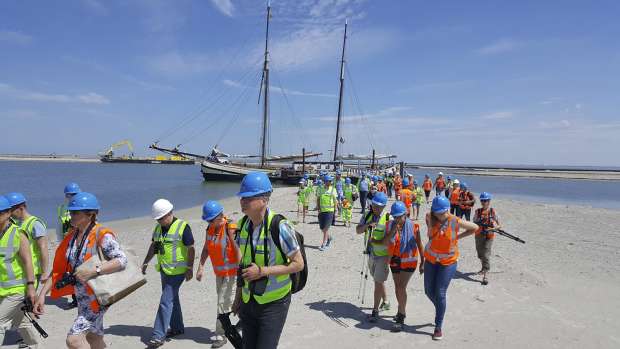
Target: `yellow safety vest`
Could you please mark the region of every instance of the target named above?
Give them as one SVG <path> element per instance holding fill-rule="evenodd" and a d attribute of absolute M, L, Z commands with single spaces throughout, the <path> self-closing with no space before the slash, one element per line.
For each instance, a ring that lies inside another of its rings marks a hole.
<path fill-rule="evenodd" d="M 60 227 L 62 227 L 62 236 L 66 235 L 70 227 L 70 219 L 71 221 L 70 213 L 67 209 L 67 205 L 63 204 L 59 206 L 58 205 L 57 212 L 58 219 L 60 223 Z"/>
<path fill-rule="evenodd" d="M 33 267 L 35 276 L 42 274 L 40 258 L 41 260 L 41 252 L 33 233 L 34 225 L 35 221 L 39 221 L 43 226 L 46 230 L 46 224 L 39 218 L 34 216 L 31 216 L 23 222 L 20 227 L 26 234 L 28 236 L 32 258 Z"/>
<path fill-rule="evenodd" d="M 26 290 L 26 276 L 24 267 L 19 256 L 20 238 L 20 228 L 16 225 L 11 223 L 6 230 L 0 239 L 0 297 L 6 297 L 10 295 L 24 295 Z"/>
<path fill-rule="evenodd" d="M 162 228 L 160 224 L 157 224 L 153 233 L 153 241 L 161 243 L 163 247 L 163 253 L 157 253 L 157 263 L 156 267 L 157 271 L 162 271 L 168 275 L 175 275 L 184 274 L 187 270 L 188 249 L 183 243 L 182 239 L 184 230 L 187 225 L 186 222 L 177 218 L 171 225 L 165 235 L 162 234 Z"/>
<path fill-rule="evenodd" d="M 273 241 L 271 237 L 270 227 L 272 219 L 275 213 L 268 211 L 266 226 L 261 226 L 260 233 L 255 243 L 250 244 L 251 235 L 248 230 L 251 221 L 248 218 L 242 227 L 242 220 L 238 220 L 238 226 L 241 227 L 238 240 L 240 250 L 242 254 L 241 265 L 248 266 L 252 264 L 252 245 L 254 245 L 255 257 L 255 264 L 261 267 L 265 266 L 282 265 L 286 265 L 287 261 L 283 259 L 282 255 Z M 266 287 L 263 295 L 252 294 L 252 296 L 258 304 L 264 304 L 276 301 L 284 297 L 291 292 L 292 284 L 289 274 L 276 276 L 274 275 L 269 276 Z M 244 303 L 248 303 L 250 299 L 250 284 L 245 280 L 242 289 L 242 299 Z M 265 256 L 265 239 L 269 255 L 267 262 Z"/>
<path fill-rule="evenodd" d="M 372 230 L 371 234 L 372 240 L 380 240 L 384 238 L 386 230 L 386 225 L 388 218 L 388 214 L 382 214 L 374 229 Z M 371 242 L 372 252 L 374 256 L 388 256 L 388 250 L 386 245 L 382 243 Z M 373 215 L 371 215 L 366 219 L 366 224 L 372 222 Z"/>
<path fill-rule="evenodd" d="M 325 189 L 321 192 L 320 197 L 320 211 L 323 212 L 334 212 L 335 210 L 335 200 L 334 195 L 335 191 L 335 187 L 332 185 L 330 189 Z"/>

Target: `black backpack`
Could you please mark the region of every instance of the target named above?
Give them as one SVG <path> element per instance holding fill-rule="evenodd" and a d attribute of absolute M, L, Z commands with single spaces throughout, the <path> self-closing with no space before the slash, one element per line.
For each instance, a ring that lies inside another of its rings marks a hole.
<path fill-rule="evenodd" d="M 292 294 L 299 292 L 305 287 L 308 276 L 308 266 L 303 235 L 296 230 L 295 231 L 295 236 L 300 248 L 304 264 L 304 268 L 298 272 L 290 274 L 290 276 L 292 283 Z M 279 227 L 280 222 L 286 219 L 283 215 L 277 214 L 272 217 L 270 228 L 270 232 L 272 240 L 277 247 L 283 259 L 288 260 L 289 259 L 283 251 L 281 247 L 279 236 L 280 232 Z M 241 230 L 249 217 L 244 216 L 238 229 Z"/>

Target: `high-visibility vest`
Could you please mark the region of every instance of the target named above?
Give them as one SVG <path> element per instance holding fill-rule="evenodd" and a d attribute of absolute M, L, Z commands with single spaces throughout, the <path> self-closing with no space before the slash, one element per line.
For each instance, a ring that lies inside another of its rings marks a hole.
<path fill-rule="evenodd" d="M 389 218 L 389 214 L 382 214 L 373 230 L 370 233 L 373 240 L 380 240 L 384 238 L 386 230 L 386 223 Z M 388 256 L 388 250 L 386 245 L 382 243 L 378 242 L 371 242 L 371 250 L 374 256 Z M 366 220 L 366 224 L 371 223 L 373 219 L 373 214 L 369 214 Z"/>
<path fill-rule="evenodd" d="M 423 187 L 424 191 L 430 191 L 432 189 L 433 185 L 431 180 L 429 179 L 425 179 L 423 183 Z"/>
<path fill-rule="evenodd" d="M 218 276 L 224 277 L 237 275 L 238 261 L 234 246 L 234 241 L 231 240 L 228 234 L 228 229 L 236 229 L 236 223 L 228 224 L 228 218 L 224 217 L 224 222 L 217 231 L 213 224 L 208 225 L 206 242 L 208 252 L 214 272 Z"/>
<path fill-rule="evenodd" d="M 458 188 L 454 189 L 453 189 L 450 195 L 450 203 L 453 205 L 458 205 L 459 203 L 459 199 L 460 189 Z"/>
<path fill-rule="evenodd" d="M 319 202 L 320 202 L 320 212 L 334 212 L 335 210 L 335 201 L 336 199 L 334 197 L 335 189 L 333 185 L 329 189 L 325 189 L 321 191 Z"/>
<path fill-rule="evenodd" d="M 11 222 L 0 239 L 0 256 L 2 257 L 0 265 L 0 297 L 5 297 L 11 295 L 24 295 L 26 290 L 26 278 L 25 269 L 19 256 L 19 250 L 21 238 L 20 228 Z"/>
<path fill-rule="evenodd" d="M 353 201 L 352 198 L 354 191 L 355 193 L 355 186 L 354 188 L 353 184 L 345 184 L 343 187 L 343 189 L 344 197 L 351 202 Z"/>
<path fill-rule="evenodd" d="M 414 234 L 413 238 L 414 240 L 410 250 L 403 253 L 401 253 L 401 248 L 402 240 L 400 231 L 395 234 L 393 239 L 388 247 L 388 251 L 390 255 L 400 257 L 400 267 L 404 269 L 409 268 L 416 268 L 418 263 L 418 256 L 419 254 L 415 238 L 419 236 L 420 228 L 419 224 L 411 221 L 407 219 L 413 226 L 413 230 Z M 394 221 L 390 220 L 385 227 L 388 232 Z"/>
<path fill-rule="evenodd" d="M 480 224 L 479 228 L 476 234 L 481 234 L 485 235 L 488 239 L 492 239 L 495 237 L 495 233 L 492 231 L 488 231 L 492 228 L 489 227 L 497 220 L 496 215 L 494 209 L 490 207 L 487 211 L 484 211 L 483 208 L 478 208 L 475 213 L 474 217 L 478 218 L 473 223 Z M 483 227 L 482 225 L 486 225 L 487 227 Z"/>
<path fill-rule="evenodd" d="M 188 249 L 183 243 L 182 237 L 187 223 L 177 217 L 168 229 L 168 231 L 164 236 L 162 233 L 162 228 L 160 224 L 157 224 L 153 233 L 153 242 L 160 242 L 163 247 L 163 253 L 157 253 L 157 261 L 156 270 L 164 272 L 167 275 L 175 275 L 184 274 L 187 270 Z"/>
<path fill-rule="evenodd" d="M 266 225 L 261 226 L 259 235 L 256 244 L 250 242 L 252 235 L 249 231 L 250 219 L 245 219 L 245 223 L 241 226 L 242 220 L 239 220 L 237 224 L 241 227 L 238 243 L 242 255 L 241 264 L 248 266 L 252 264 L 252 245 L 254 245 L 255 257 L 254 263 L 259 267 L 278 265 L 286 265 L 287 261 L 283 259 L 282 255 L 275 244 L 272 240 L 270 229 L 272 219 L 275 213 L 269 210 L 267 214 Z M 290 274 L 278 275 L 280 276 L 272 275 L 268 276 L 267 284 L 263 295 L 250 294 L 250 283 L 244 280 L 242 290 L 242 299 L 244 303 L 248 303 L 251 295 L 257 303 L 262 304 L 271 303 L 284 297 L 291 292 L 292 284 Z M 269 256 L 266 261 L 265 241 Z"/>
<path fill-rule="evenodd" d="M 67 205 L 63 204 L 57 207 L 57 214 L 59 222 L 60 222 L 60 226 L 62 229 L 62 236 L 66 235 L 70 227 L 70 219 L 71 221 L 70 213 L 67 209 Z"/>
<path fill-rule="evenodd" d="M 468 191 L 460 191 L 459 196 L 459 202 L 461 202 L 459 205 L 462 211 L 463 210 L 469 210 L 473 207 L 473 203 L 467 204 L 462 203 L 462 202 L 475 200 L 475 199 L 472 193 Z"/>
<path fill-rule="evenodd" d="M 73 268 L 68 260 L 69 244 L 76 234 L 76 228 L 71 228 L 56 250 L 53 264 L 52 279 L 54 285 L 63 277 L 66 272 L 73 273 Z M 108 234 L 115 235 L 112 231 L 96 223 L 88 233 L 87 239 L 85 243 L 86 251 L 83 258 L 84 263 L 94 255 L 98 253 L 97 249 L 103 237 Z M 60 289 L 56 289 L 56 287 L 52 287 L 51 292 L 51 297 L 55 299 L 64 296 L 73 295 L 75 292 L 73 285 L 68 285 Z M 92 311 L 96 313 L 100 311 L 100 306 L 92 289 L 87 284 L 83 284 L 89 297 L 89 305 Z M 79 244 L 76 240 L 74 243 Z"/>
<path fill-rule="evenodd" d="M 460 219 L 455 216 L 450 214 L 444 223 L 438 223 L 431 227 L 431 235 L 429 240 L 425 247 L 424 256 L 427 261 L 434 264 L 438 263 L 442 265 L 450 265 L 456 262 L 459 256 L 457 235 L 458 237 Z"/>
<path fill-rule="evenodd" d="M 39 218 L 34 216 L 30 216 L 21 224 L 20 228 L 25 232 L 29 239 L 29 241 L 32 258 L 33 267 L 34 271 L 34 275 L 39 275 L 42 273 L 41 266 L 41 252 L 39 247 L 34 236 L 34 223 L 37 221 L 41 223 L 46 230 L 46 224 Z"/>

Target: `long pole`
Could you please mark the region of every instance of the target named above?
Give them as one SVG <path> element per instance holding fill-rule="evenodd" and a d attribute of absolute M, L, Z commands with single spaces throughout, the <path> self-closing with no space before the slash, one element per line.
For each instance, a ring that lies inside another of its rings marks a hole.
<path fill-rule="evenodd" d="M 269 32 L 269 26 L 271 14 L 271 9 L 270 2 L 268 2 L 267 9 L 266 31 L 265 42 L 264 62 L 263 73 L 264 92 L 263 109 L 263 123 L 261 151 L 261 167 L 264 167 L 266 159 L 267 153 L 268 121 L 269 107 L 269 64 L 268 66 L 269 58 L 268 44 Z"/>
<path fill-rule="evenodd" d="M 340 127 L 342 115 L 343 105 L 343 101 L 345 70 L 344 68 L 345 64 L 345 52 L 347 35 L 347 31 L 348 21 L 345 21 L 345 26 L 343 42 L 341 59 L 340 74 L 340 84 L 339 97 L 338 110 L 337 123 L 335 143 L 334 149 L 333 160 L 335 162 L 337 161 L 338 153 L 338 147 L 340 139 Z M 333 165 L 336 167 L 336 164 Z"/>

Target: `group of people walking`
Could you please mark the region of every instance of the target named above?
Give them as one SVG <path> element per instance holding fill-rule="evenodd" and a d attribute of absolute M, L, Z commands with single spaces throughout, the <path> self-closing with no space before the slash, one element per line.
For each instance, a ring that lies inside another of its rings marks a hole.
<path fill-rule="evenodd" d="M 165 199 L 156 200 L 151 207 L 155 225 L 141 268 L 146 275 L 151 259 L 156 258 L 156 270 L 160 275 L 162 292 L 148 346 L 157 347 L 185 331 L 179 292 L 181 286 L 195 277 L 198 282 L 205 280 L 205 262 L 210 258 L 213 269 L 217 301 L 214 348 L 222 347 L 228 341 L 226 335 L 231 326 L 243 334 L 240 345 L 244 348 L 276 348 L 287 317 L 293 289 L 292 275 L 304 269 L 303 241 L 299 241 L 292 223 L 268 207 L 273 187 L 263 172 L 251 172 L 243 178 L 238 194 L 243 217 L 236 221 L 228 217 L 219 201 L 204 202 L 201 219 L 208 223 L 196 273 L 194 267 L 196 253 L 194 235 L 187 221 L 175 216 L 173 203 Z M 379 176 L 362 176 L 355 185 L 337 171 L 334 177 L 327 174 L 313 183 L 307 176 L 301 180 L 298 194 L 299 214 L 305 216 L 314 195 L 322 237 L 321 251 L 334 244 L 329 229 L 339 215 L 347 226 L 350 221 L 352 203 L 360 199 L 361 218 L 355 232 L 364 236 L 364 259 L 374 282 L 373 307 L 367 321 L 377 322 L 380 311 L 390 310 L 385 284 L 391 272 L 398 304 L 392 331 L 402 331 L 406 316 L 407 286 L 415 270 L 424 275 L 424 291 L 436 308 L 434 339 L 441 339 L 447 289 L 456 270 L 459 256 L 458 240 L 475 233 L 478 256 L 482 263 L 483 283 L 488 283 L 487 275 L 494 228 L 500 227 L 497 212 L 490 206 L 491 194 L 480 194 L 481 207 L 475 210 L 474 222 L 468 222 L 475 200 L 465 184 L 448 178 L 444 186 L 434 183 L 436 191 L 429 211 L 424 217 L 427 232 L 425 245 L 418 216 L 427 196 L 426 186 L 419 187 L 412 177 L 389 176 L 389 182 Z M 66 345 L 70 348 L 105 348 L 103 319 L 108 307 L 99 303 L 87 281 L 102 275 L 114 273 L 124 269 L 129 261 L 114 232 L 97 221 L 101 207 L 95 195 L 82 191 L 75 182 L 65 186 L 65 202 L 58 207 L 57 244 L 52 263 L 49 252 L 49 240 L 45 223 L 29 212 L 27 199 L 20 192 L 0 196 L 0 252 L 4 257 L 0 266 L 0 344 L 8 328 L 18 329 L 23 347 L 42 347 L 41 338 L 33 328 L 27 314 L 46 316 L 46 295 L 57 298 L 71 295 L 68 307 L 77 307 L 77 315 L 67 334 Z M 97 253 L 103 254 L 102 262 L 89 269 L 83 265 Z M 240 324 L 233 326 L 229 317 L 232 312 L 240 317 Z M 396 198 L 387 212 L 386 208 L 391 193 Z"/>

